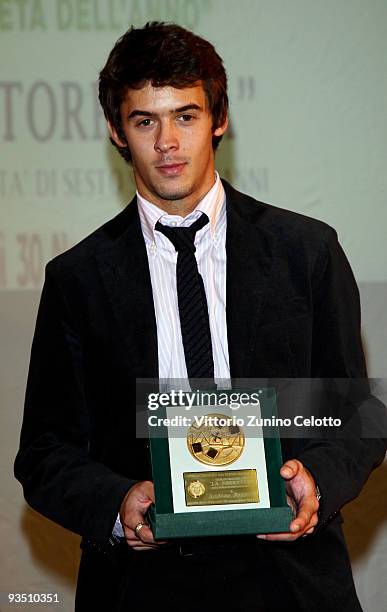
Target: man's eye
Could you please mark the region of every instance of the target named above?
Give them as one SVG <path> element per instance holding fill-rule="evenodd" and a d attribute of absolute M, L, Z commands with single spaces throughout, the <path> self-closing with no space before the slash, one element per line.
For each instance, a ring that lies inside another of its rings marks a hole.
<path fill-rule="evenodd" d="M 148 118 L 146 119 L 144 119 L 139 122 L 138 125 L 141 126 L 147 127 L 151 125 L 152 124 L 152 120 Z"/>
<path fill-rule="evenodd" d="M 184 114 L 179 116 L 179 120 L 181 120 L 183 122 L 188 122 L 195 118 L 192 115 L 188 114 Z"/>

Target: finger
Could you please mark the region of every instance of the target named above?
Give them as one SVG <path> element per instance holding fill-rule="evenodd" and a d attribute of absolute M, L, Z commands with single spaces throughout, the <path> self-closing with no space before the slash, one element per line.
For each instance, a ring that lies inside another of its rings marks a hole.
<path fill-rule="evenodd" d="M 133 530 L 127 530 L 125 533 L 125 537 L 128 543 L 134 544 L 137 545 L 154 545 L 156 544 L 153 539 L 153 535 L 151 535 L 149 539 L 144 540 L 140 538 L 140 534 L 137 535 Z M 143 531 L 144 527 L 141 531 Z"/>
<path fill-rule="evenodd" d="M 142 528 L 138 532 L 138 534 L 136 534 L 135 530 L 130 529 L 129 528 L 125 534 L 127 540 L 130 540 L 139 544 L 139 542 L 143 542 L 144 544 L 157 546 L 169 543 L 166 541 L 159 540 L 155 541 L 153 534 L 150 528 L 144 523 Z"/>
<path fill-rule="evenodd" d="M 296 517 L 292 521 L 290 525 L 290 532 L 297 532 L 303 530 L 307 527 L 308 523 L 311 523 L 312 519 L 316 514 L 318 507 L 318 503 L 314 496 L 309 496 L 305 498 L 297 513 Z"/>
<path fill-rule="evenodd" d="M 145 529 L 146 521 L 145 516 L 138 512 L 135 513 L 131 512 L 123 518 L 125 519 L 121 518 L 121 522 L 125 535 L 130 532 L 135 534 L 137 538 L 136 528 L 138 525 L 143 524 Z"/>
<path fill-rule="evenodd" d="M 290 531 L 293 533 L 302 532 L 306 529 L 310 522 L 313 514 L 312 511 L 304 510 L 300 510 L 297 514 L 296 518 L 291 522 L 290 527 Z"/>
<path fill-rule="evenodd" d="M 152 543 L 153 544 L 154 543 L 154 539 L 153 534 L 150 528 L 144 524 L 144 525 L 137 533 L 137 537 L 143 542 L 148 544 Z"/>
<path fill-rule="evenodd" d="M 140 508 L 137 509 L 137 513 L 142 513 L 140 514 L 145 515 L 148 509 L 151 505 L 154 502 L 148 498 L 147 498 L 143 500 L 142 499 L 138 499 L 136 500 Z"/>
<path fill-rule="evenodd" d="M 286 462 L 285 462 L 281 468 L 280 473 L 283 478 L 287 480 L 292 478 L 298 473 L 302 466 L 300 462 L 296 460 L 290 460 Z"/>
<path fill-rule="evenodd" d="M 257 538 L 270 541 L 294 541 L 305 534 L 309 535 L 314 532 L 314 528 L 317 524 L 318 520 L 317 514 L 313 514 L 311 520 L 306 524 L 302 530 L 298 530 L 294 531 L 277 533 L 273 534 L 260 534 L 256 536 Z"/>
<path fill-rule="evenodd" d="M 127 544 L 133 547 L 134 546 L 142 547 L 147 546 L 157 546 L 157 544 L 155 543 L 145 543 L 140 540 L 136 538 L 126 538 L 126 542 L 129 543 Z"/>
<path fill-rule="evenodd" d="M 317 525 L 318 521 L 317 515 L 313 514 L 310 520 L 303 524 L 304 525 L 300 528 L 296 528 L 299 526 L 297 524 L 295 529 L 291 523 L 290 528 L 290 530 L 293 535 L 297 537 L 299 537 L 302 535 L 311 533 L 314 531 L 314 527 Z"/>
<path fill-rule="evenodd" d="M 156 549 L 161 546 L 165 545 L 168 543 L 165 541 L 159 541 L 152 543 L 145 543 L 140 540 L 135 536 L 131 537 L 127 537 L 126 540 L 127 544 L 132 548 L 136 550 L 141 550 L 145 549 L 147 550 Z"/>
<path fill-rule="evenodd" d="M 169 542 L 167 541 L 161 541 L 145 542 L 136 538 L 126 538 L 127 542 L 131 545 L 144 546 L 149 546 L 157 548 L 157 547 L 162 546 L 169 544 Z"/>
<path fill-rule="evenodd" d="M 290 541 L 288 542 L 294 541 L 299 538 L 301 534 L 294 534 L 287 532 L 280 532 L 282 533 L 270 534 L 262 534 L 255 536 L 259 539 L 265 540 L 268 541 Z"/>
<path fill-rule="evenodd" d="M 125 538 L 128 543 L 128 544 L 140 546 L 140 545 L 144 544 L 147 546 L 160 546 L 164 544 L 168 544 L 168 540 L 153 540 L 153 542 L 144 542 L 134 534 L 132 535 L 126 535 Z"/>
<path fill-rule="evenodd" d="M 316 513 L 315 513 L 311 516 L 310 520 L 305 523 L 301 529 L 296 529 L 295 531 L 293 527 L 292 529 L 292 523 L 289 530 L 296 535 L 300 535 L 305 533 L 309 531 L 311 529 L 313 530 L 315 526 L 316 526 L 318 522 L 318 518 Z"/>
<path fill-rule="evenodd" d="M 157 548 L 159 544 L 155 543 L 153 544 L 149 543 L 145 543 L 140 540 L 133 538 L 126 538 L 127 544 L 132 547 L 145 548 Z"/>
<path fill-rule="evenodd" d="M 143 527 L 136 533 L 135 529 L 129 527 L 125 529 L 125 537 L 128 539 L 132 539 L 137 541 L 137 543 L 141 541 L 148 544 L 153 544 L 154 542 L 153 534 L 149 527 L 143 523 Z"/>
<path fill-rule="evenodd" d="M 282 541 L 291 542 L 295 541 L 301 537 L 305 537 L 304 536 L 307 532 L 292 533 L 288 532 L 280 532 L 282 533 L 268 534 L 262 534 L 255 536 L 259 539 L 270 541 Z M 310 532 L 311 534 L 315 528 L 311 528 Z"/>
<path fill-rule="evenodd" d="M 154 490 L 154 486 L 152 482 L 150 481 L 143 481 L 140 486 L 136 489 L 136 493 L 138 501 L 146 502 L 150 501 L 151 503 L 155 501 Z"/>
<path fill-rule="evenodd" d="M 312 517 L 310 521 L 310 525 L 311 527 L 315 527 L 318 523 L 318 517 L 317 512 L 315 512 Z"/>
<path fill-rule="evenodd" d="M 152 502 L 149 501 L 144 503 L 142 510 L 137 510 L 131 509 L 126 512 L 122 520 L 122 517 L 120 522 L 123 522 L 124 529 L 128 529 L 132 531 L 135 531 L 136 526 L 142 523 L 146 524 L 145 516 L 147 509 Z"/>

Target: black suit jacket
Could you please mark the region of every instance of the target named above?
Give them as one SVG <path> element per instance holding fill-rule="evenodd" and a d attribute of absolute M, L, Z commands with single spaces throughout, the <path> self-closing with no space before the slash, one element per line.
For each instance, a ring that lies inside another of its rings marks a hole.
<path fill-rule="evenodd" d="M 20 447 L 15 464 L 16 477 L 22 482 L 26 500 L 39 512 L 102 547 L 110 535 L 124 494 L 135 481 L 150 478 L 147 450 L 142 440 L 135 440 L 135 379 L 158 376 L 156 324 L 147 256 L 135 200 L 127 208 L 73 248 L 48 263 L 31 355 Z M 344 377 L 363 378 L 366 374 L 360 336 L 358 291 L 348 263 L 331 228 L 321 222 L 262 203 L 240 193 L 224 182 L 227 200 L 227 320 L 230 366 L 232 378 L 253 377 Z M 319 534 L 293 544 L 262 543 L 292 581 L 295 590 L 305 602 L 315 601 L 316 594 L 329 610 L 329 592 L 333 587 L 332 574 L 323 570 L 333 566 L 344 601 L 355 601 L 348 560 L 341 534 L 332 522 L 342 505 L 357 495 L 373 467 L 381 461 L 385 452 L 384 440 L 287 440 L 284 446 L 284 458 L 297 457 L 312 471 L 323 495 Z M 306 586 L 305 574 L 311 574 Z"/>

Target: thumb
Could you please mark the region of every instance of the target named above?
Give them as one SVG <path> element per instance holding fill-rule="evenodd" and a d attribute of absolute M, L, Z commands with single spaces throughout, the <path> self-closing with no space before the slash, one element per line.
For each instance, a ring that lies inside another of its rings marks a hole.
<path fill-rule="evenodd" d="M 281 468 L 280 471 L 281 476 L 286 480 L 289 480 L 295 477 L 302 467 L 302 465 L 299 461 L 295 460 L 290 460 L 286 462 L 285 462 Z"/>
<path fill-rule="evenodd" d="M 136 497 L 140 503 L 149 504 L 155 501 L 154 493 L 154 487 L 152 482 L 148 481 L 143 481 L 136 489 Z"/>

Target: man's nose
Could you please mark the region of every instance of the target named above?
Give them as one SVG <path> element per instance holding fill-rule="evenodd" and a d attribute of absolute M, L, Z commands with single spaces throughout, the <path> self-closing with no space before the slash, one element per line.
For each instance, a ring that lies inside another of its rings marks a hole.
<path fill-rule="evenodd" d="M 155 151 L 159 153 L 165 153 L 171 150 L 177 150 L 179 147 L 179 143 L 176 131 L 176 126 L 173 125 L 173 123 L 168 122 L 164 124 L 162 123 L 159 128 L 154 146 Z"/>

